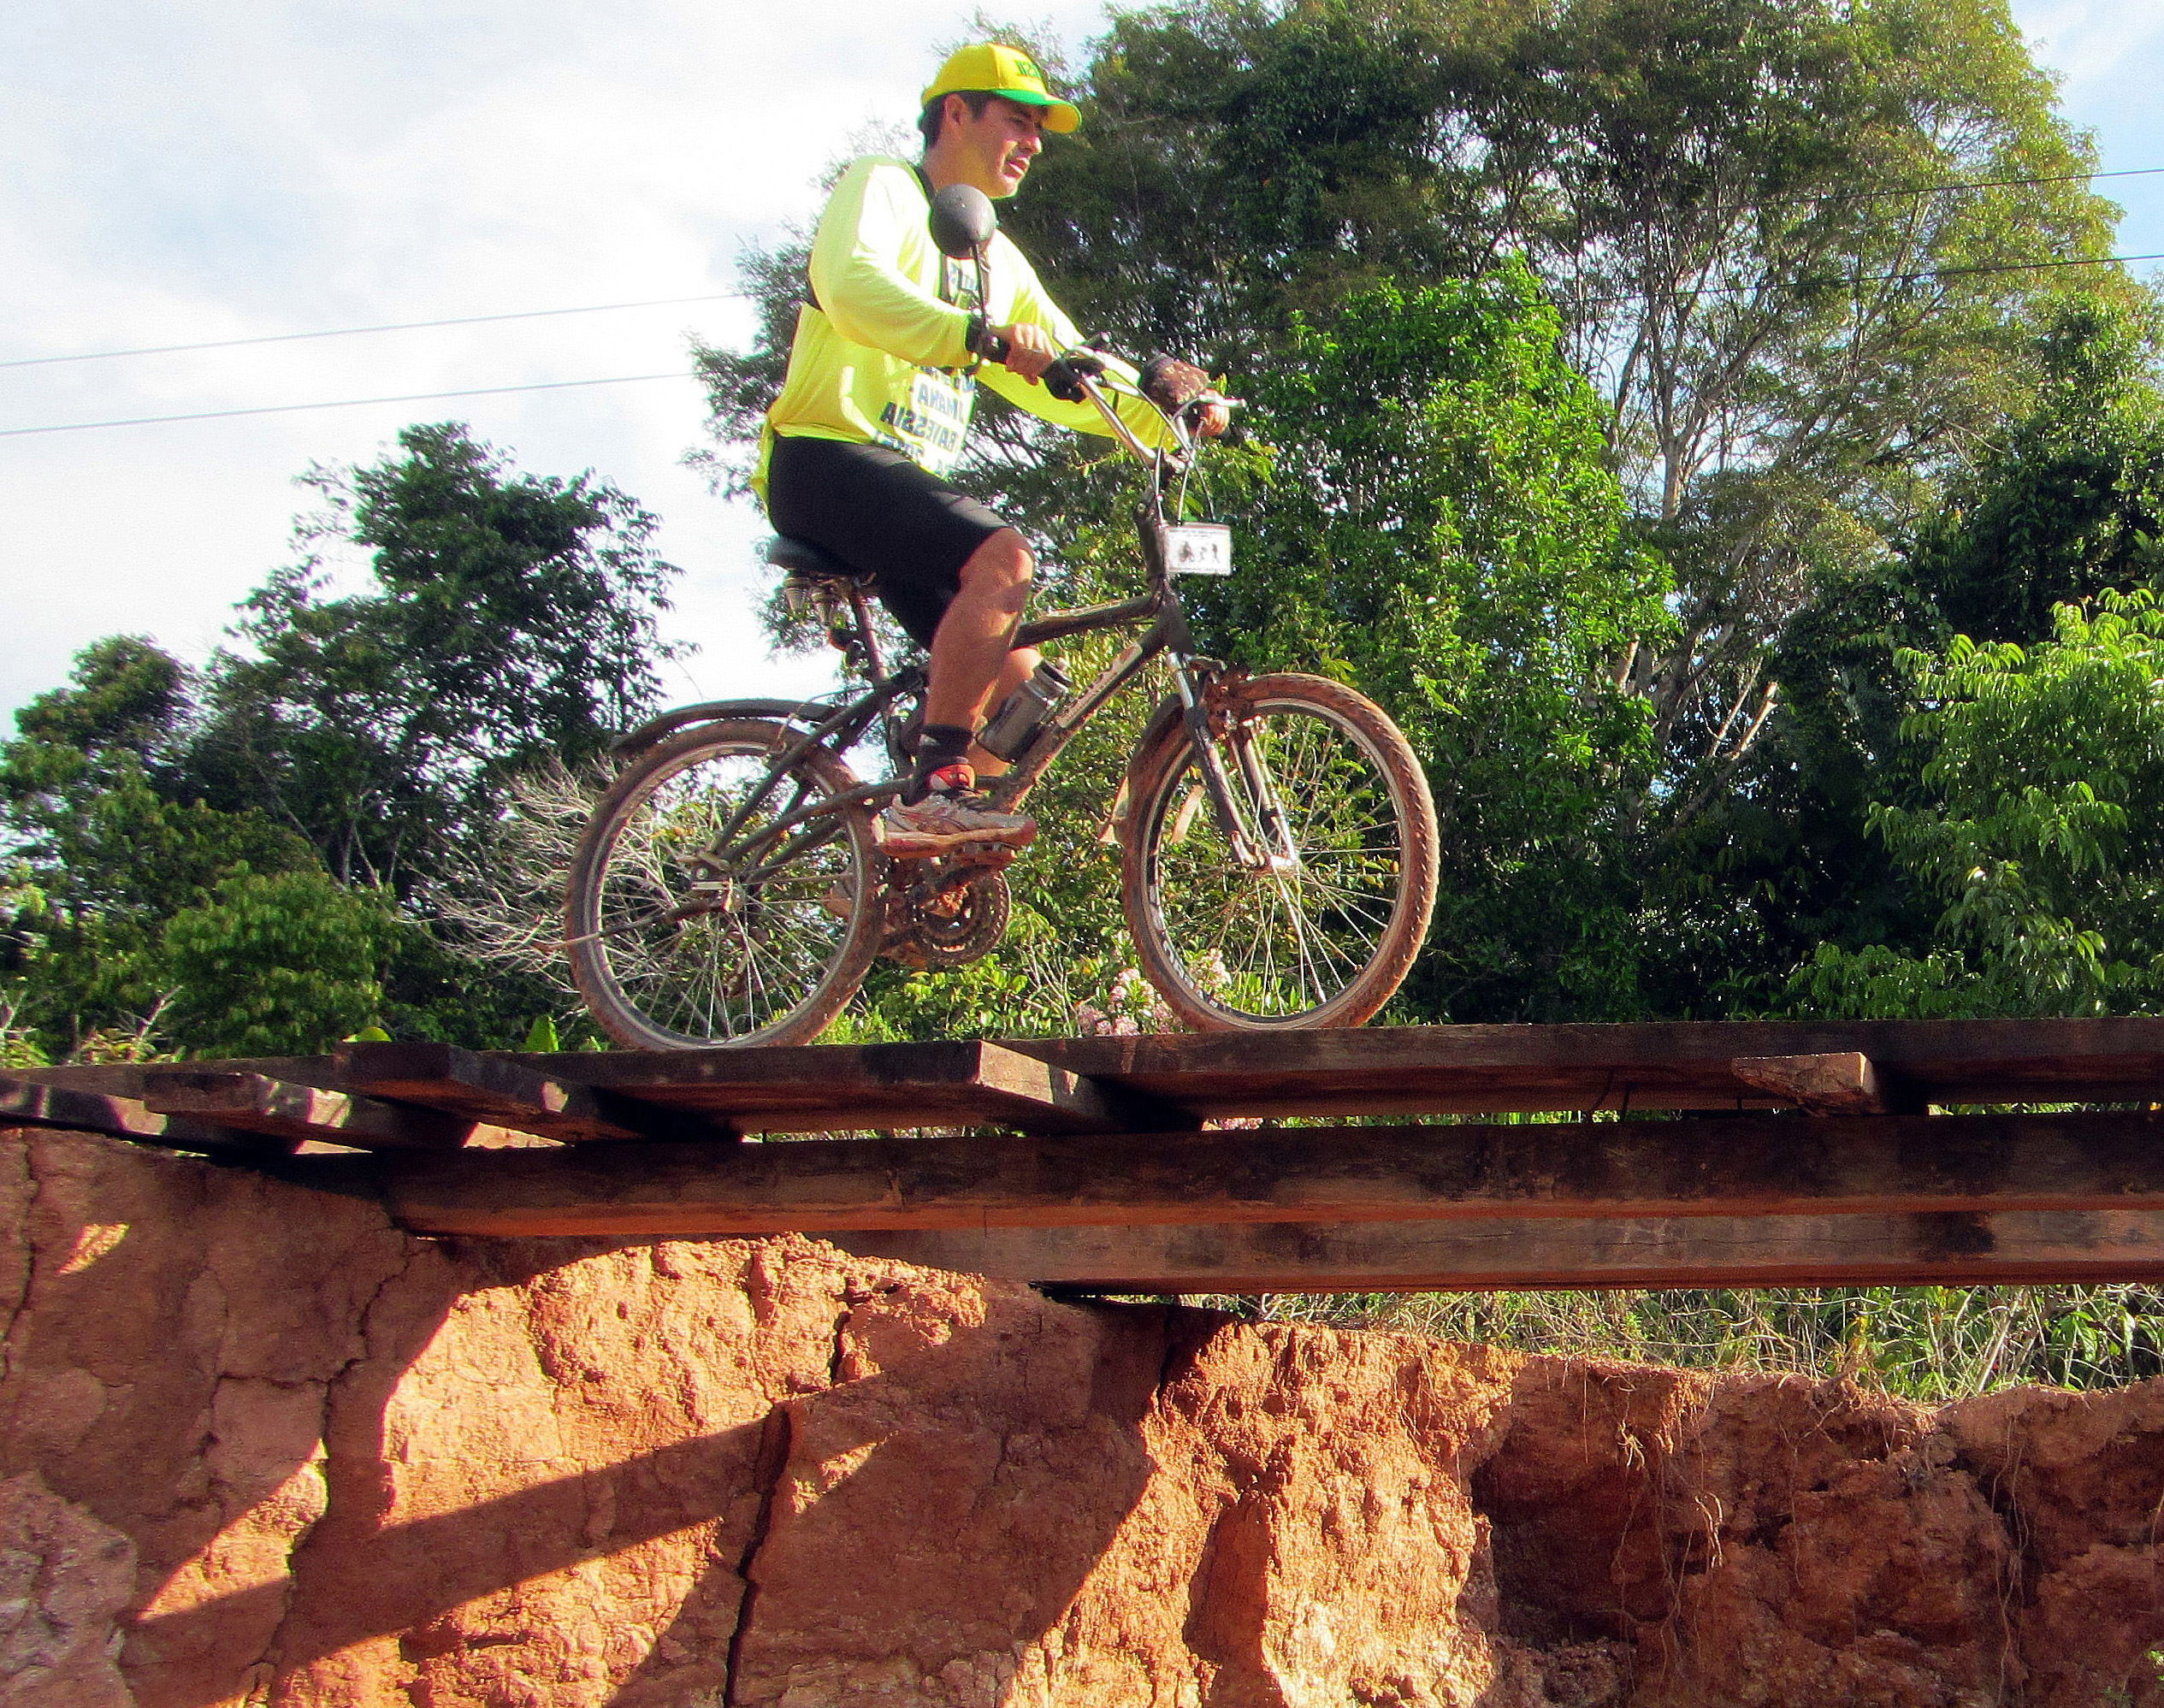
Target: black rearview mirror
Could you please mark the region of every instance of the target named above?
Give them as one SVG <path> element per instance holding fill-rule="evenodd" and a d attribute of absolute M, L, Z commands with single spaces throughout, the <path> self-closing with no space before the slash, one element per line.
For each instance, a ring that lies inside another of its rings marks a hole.
<path fill-rule="evenodd" d="M 965 260 L 975 255 L 996 231 L 996 215 L 990 198 L 979 190 L 966 184 L 952 184 L 932 197 L 928 221 L 930 232 L 935 244 L 946 256 Z"/>

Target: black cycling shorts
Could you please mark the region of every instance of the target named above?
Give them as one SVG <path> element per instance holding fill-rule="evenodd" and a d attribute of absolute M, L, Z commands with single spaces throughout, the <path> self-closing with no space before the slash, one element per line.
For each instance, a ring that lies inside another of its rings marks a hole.
<path fill-rule="evenodd" d="M 874 576 L 877 594 L 912 637 L 928 648 L 943 614 L 959 590 L 961 569 L 984 541 L 1008 525 L 983 504 L 951 488 L 897 452 L 881 446 L 805 436 L 780 435 L 772 445 L 767 474 L 766 505 L 770 521 L 781 535 L 809 541 L 861 574 Z"/>

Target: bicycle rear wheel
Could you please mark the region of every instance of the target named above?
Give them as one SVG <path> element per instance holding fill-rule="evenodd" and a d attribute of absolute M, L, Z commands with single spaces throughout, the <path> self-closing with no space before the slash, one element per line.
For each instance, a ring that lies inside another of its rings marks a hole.
<path fill-rule="evenodd" d="M 812 1040 L 859 989 L 880 943 L 884 917 L 875 889 L 880 865 L 868 809 L 853 807 L 800 825 L 727 861 L 715 859 L 717 840 L 733 817 L 750 803 L 736 847 L 789 813 L 856 786 L 849 770 L 825 748 L 811 748 L 778 777 L 771 776 L 773 757 L 796 738 L 779 724 L 742 718 L 696 727 L 659 745 L 631 765 L 601 797 L 576 851 L 566 890 L 566 936 L 573 978 L 598 1022 L 612 1037 L 630 1047 L 656 1049 L 801 1043 Z"/>
<path fill-rule="evenodd" d="M 1218 819 L 1188 730 L 1176 724 L 1132 763 L 1123 854 L 1123 905 L 1143 970 L 1180 1019 L 1198 1030 L 1287 1030 L 1359 1025 L 1378 1011 L 1401 984 L 1427 931 L 1438 882 L 1438 841 L 1432 798 L 1416 757 L 1386 712 L 1356 691 L 1320 677 L 1280 673 L 1221 684 L 1212 691 L 1213 748 L 1247 841 L 1263 858 L 1244 866 Z"/>

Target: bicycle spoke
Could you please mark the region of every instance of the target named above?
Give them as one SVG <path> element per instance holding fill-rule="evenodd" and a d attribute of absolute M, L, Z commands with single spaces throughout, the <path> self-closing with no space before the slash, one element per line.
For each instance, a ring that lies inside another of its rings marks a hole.
<path fill-rule="evenodd" d="M 573 967 L 596 1013 L 624 1042 L 662 1045 L 741 1042 L 817 1024 L 813 1004 L 830 1013 L 858 979 L 868 954 L 855 914 L 873 854 L 865 823 L 844 812 L 772 835 L 774 822 L 854 785 L 844 769 L 822 749 L 807 752 L 781 777 L 772 771 L 771 725 L 736 725 L 748 734 L 737 742 L 690 740 L 626 779 L 603 834 L 593 833 L 573 880 Z M 730 865 L 718 846 L 725 827 L 741 859 Z M 848 907 L 829 907 L 830 891 L 848 897 Z"/>
<path fill-rule="evenodd" d="M 1152 894 L 1145 930 L 1155 932 L 1173 961 L 1168 972 L 1211 1014 L 1232 1021 L 1286 1019 L 1324 1009 L 1361 983 L 1398 932 L 1399 901 L 1407 880 L 1404 801 L 1395 794 L 1375 748 L 1345 718 L 1317 704 L 1261 702 L 1242 717 L 1226 749 L 1223 768 L 1236 816 L 1252 825 L 1262 866 L 1245 868 L 1233 856 L 1215 811 L 1196 811 L 1203 794 L 1199 765 L 1192 751 L 1139 807 L 1155 833 L 1146 883 Z M 1318 701 L 1343 691 L 1319 684 Z"/>

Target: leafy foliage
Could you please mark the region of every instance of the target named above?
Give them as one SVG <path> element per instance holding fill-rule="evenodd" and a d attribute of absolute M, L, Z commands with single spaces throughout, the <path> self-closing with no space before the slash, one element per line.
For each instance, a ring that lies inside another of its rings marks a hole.
<path fill-rule="evenodd" d="M 591 481 L 520 475 L 456 425 L 407 428 L 399 437 L 404 454 L 364 470 L 315 471 L 308 479 L 330 509 L 303 531 L 309 555 L 275 573 L 246 602 L 237 631 L 255 655 L 222 654 L 216 665 L 212 713 L 191 745 L 192 780 L 221 806 L 267 800 L 342 883 L 380 884 L 402 897 L 493 815 L 506 778 L 553 758 L 584 763 L 657 700 L 653 615 L 673 569 L 652 555 L 653 517 L 622 494 Z M 334 540 L 369 549 L 374 584 L 368 592 L 334 597 L 320 549 Z"/>
<path fill-rule="evenodd" d="M 1252 434 L 1269 447 L 1268 476 L 1239 512 L 1245 561 L 1239 573 L 1193 599 L 1204 642 L 1251 668 L 1316 668 L 1350 681 L 1381 702 L 1405 731 L 1429 772 L 1443 832 L 1444 899 L 1412 1001 L 1436 1017 L 1532 1019 L 1573 1011 L 1618 1018 L 1637 1009 L 1629 908 L 1627 800 L 1653 764 L 1644 704 L 1622 691 L 1614 661 L 1669 633 L 1664 566 L 1628 541 L 1623 495 L 1604 461 L 1598 399 L 1559 357 L 1556 316 L 1523 269 L 1508 267 L 1487 279 L 1403 292 L 1387 284 L 1351 297 L 1328 316 L 1298 316 L 1283 356 L 1254 386 Z"/>
<path fill-rule="evenodd" d="M 222 880 L 206 900 L 174 914 L 160 934 L 161 970 L 176 992 L 165 1024 L 174 1042 L 192 1054 L 251 1057 L 308 1053 L 369 1025 L 382 1008 L 381 970 L 397 927 L 380 898 L 341 886 L 319 869 L 266 876 L 243 872 Z"/>
<path fill-rule="evenodd" d="M 2037 383 L 2030 338 L 2070 276 L 2123 301 L 2128 287 L 2108 269 L 2068 275 L 2055 263 L 2107 255 L 2111 210 L 2078 181 L 2090 155 L 2051 111 L 2049 82 L 2029 61 L 2001 0 L 1568 0 L 1553 7 L 1336 3 L 1286 8 L 1204 0 L 1117 18 L 1091 66 L 1088 121 L 1042 158 L 1008 223 L 1095 324 L 1134 345 L 1195 348 L 1243 375 L 1267 370 L 1297 310 L 1320 310 L 1391 276 L 1404 285 L 1480 275 L 1518 252 L 1561 308 L 1568 355 L 1604 399 L 1609 443 L 1638 521 L 1676 570 L 1680 622 L 1667 644 L 1632 653 L 1624 681 L 1653 705 L 1657 745 L 1670 766 L 1731 771 L 1742 755 L 1735 723 L 1792 615 L 1821 589 L 1865 571 L 1982 434 Z M 1670 812 L 1703 810 L 1715 795 L 1693 783 L 1664 797 Z"/>
<path fill-rule="evenodd" d="M 2164 866 L 2157 853 L 2164 827 L 2164 718 L 2155 685 L 2164 676 L 2164 615 L 2149 594 L 2107 594 L 2093 617 L 2072 606 L 2057 607 L 2055 636 L 2032 648 L 1956 638 L 1943 659 L 1907 653 L 1923 704 L 1909 729 L 1930 750 L 1917 805 L 1874 805 L 1870 822 L 1899 867 L 1944 904 L 1927 948 L 1912 953 L 1882 945 L 1852 950 L 1825 945 L 1793 983 L 1793 999 L 1809 1013 L 1867 1015 L 2091 1014 L 2152 1011 L 2164 995 Z"/>
<path fill-rule="evenodd" d="M 1907 557 L 1908 574 L 1947 629 L 1979 641 L 2033 642 L 2052 635 L 2055 606 L 2154 584 L 2161 563 L 2156 541 L 2164 530 L 2164 398 L 2157 389 L 2154 368 L 2158 310 L 2074 302 L 2055 316 L 2037 341 L 2046 381 L 2033 406 L 1951 483 L 1943 505 L 1921 521 Z"/>
<path fill-rule="evenodd" d="M 310 474 L 331 509 L 303 530 L 309 553 L 251 597 L 237 632 L 253 651 L 222 653 L 198 676 L 143 639 L 116 636 L 85 651 L 69 687 L 43 695 L 18 715 L 18 737 L 0 751 L 0 829 L 15 871 L 1 906 L 5 997 L 34 1049 L 60 1055 L 105 1032 L 139 1033 L 152 1014 L 170 1040 L 198 1053 L 286 1052 L 320 1047 L 380 1017 L 411 1033 L 496 1046 L 516 1040 L 552 996 L 532 981 L 494 972 L 423 925 L 455 853 L 490 838 L 507 777 L 546 759 L 581 764 L 655 700 L 653 613 L 671 570 L 651 553 L 653 517 L 606 485 L 522 475 L 455 424 L 407 428 L 397 453 L 369 468 Z M 370 590 L 334 595 L 322 553 L 335 539 L 370 550 Z"/>

